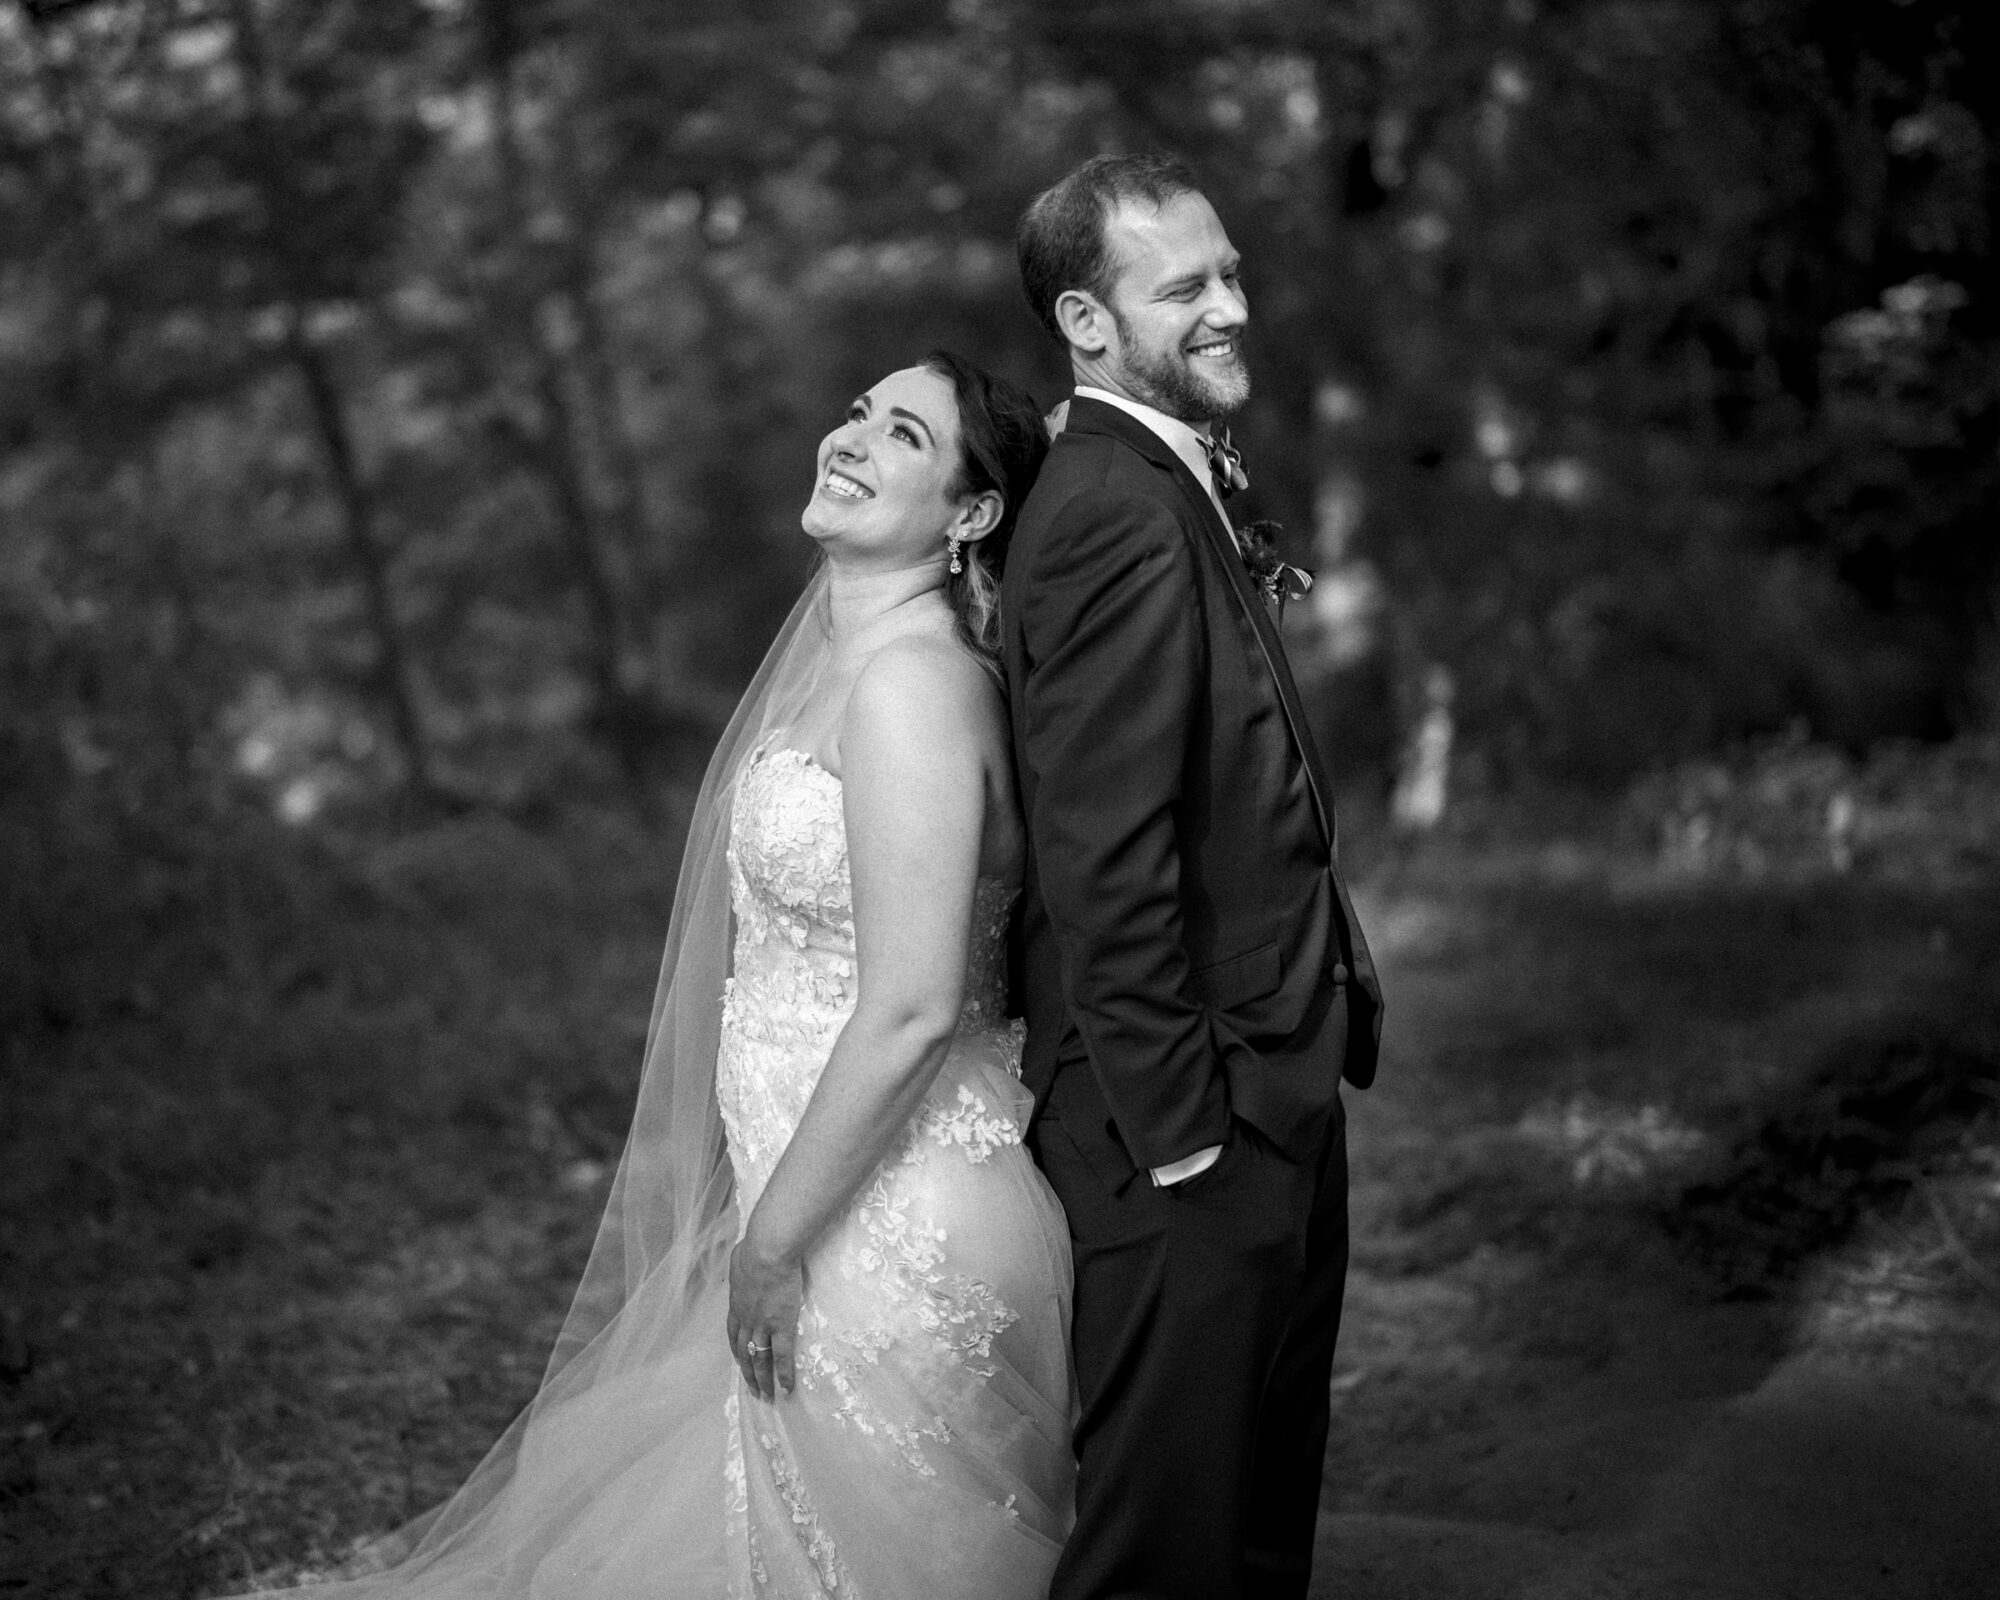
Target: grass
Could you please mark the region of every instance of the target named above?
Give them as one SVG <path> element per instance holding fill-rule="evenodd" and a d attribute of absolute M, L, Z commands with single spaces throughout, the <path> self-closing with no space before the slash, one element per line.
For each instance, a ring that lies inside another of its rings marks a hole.
<path fill-rule="evenodd" d="M 1517 1525 L 1565 1535 L 1610 1527 L 1642 1505 L 1653 1481 L 1727 1399 L 1753 1389 L 1785 1359 L 1838 1355 L 1917 1377 L 1955 1411 L 2000 1416 L 2000 926 L 1991 873 L 1898 881 L 1860 875 L 1745 878 L 1664 873 L 1633 857 L 1492 845 L 1434 852 L 1372 886 L 1374 931 L 1392 1006 L 1382 1079 L 1351 1105 L 1355 1234 L 1326 1491 L 1336 1509 Z"/>
<path fill-rule="evenodd" d="M 0 1486 L 6 1509 L 1 1583 L 31 1594 L 190 1596 L 336 1557 L 355 1536 L 397 1524 L 452 1488 L 531 1393 L 590 1240 L 636 1079 L 671 892 L 672 848 L 617 819 L 577 815 L 536 834 L 479 814 L 388 838 L 314 843 L 276 834 L 153 838 L 137 906 L 129 905 L 131 861 L 74 876 L 39 933 L 58 950 L 80 924 L 152 923 L 141 938 L 70 943 L 57 977 L 7 1043 L 7 1137 L 0 1183 L 5 1279 Z"/>
<path fill-rule="evenodd" d="M 388 832 L 299 837 L 251 819 L 170 829 L 105 815 L 72 817 L 38 868 L 38 899 L 16 888 L 34 979 L 5 996 L 4 1305 L 0 1305 L 0 1592 L 57 1596 L 199 1596 L 328 1565 L 453 1489 L 531 1393 L 587 1248 L 630 1105 L 670 895 L 673 849 L 629 821 L 579 812 L 528 829 L 483 813 Z M 1791 1170 L 1820 1157 L 1800 1129 L 1911 1039 L 1993 1063 L 1996 921 L 1991 883 L 1674 880 L 1616 862 L 1574 871 L 1499 846 L 1435 851 L 1374 878 L 1369 921 L 1390 980 L 1391 1032 L 1381 1084 L 1355 1104 L 1357 1254 L 1333 1474 L 1356 1505 L 1485 1508 L 1503 1477 L 1526 1497 L 1541 1480 L 1498 1471 L 1501 1410 L 1567 1391 L 1597 1403 L 1639 1368 L 1611 1321 L 1575 1312 L 1579 1285 L 1643 1313 L 1686 1302 L 1690 1337 L 1707 1338 L 1733 1219 L 1791 1230 L 1804 1264 L 1904 1201 L 1873 1191 L 1832 1221 Z M 1748 1270 L 1771 1288 L 1753 1338 L 1720 1332 L 1697 1388 L 1749 1382 L 1787 1338 L 1782 1311 L 1806 1274 L 1759 1256 Z M 1578 1179 L 1600 1128 L 1647 1151 L 1643 1106 L 1700 1136 L 1696 1155 L 1626 1182 Z M 1721 1209 L 1697 1250 L 1667 1227 L 1699 1184 Z M 1915 1127 L 1883 1159 L 1929 1161 Z M 1969 1211 L 1960 1228 L 1968 1253 L 1989 1242 Z M 1526 1291 L 1555 1273 L 1571 1295 Z"/>

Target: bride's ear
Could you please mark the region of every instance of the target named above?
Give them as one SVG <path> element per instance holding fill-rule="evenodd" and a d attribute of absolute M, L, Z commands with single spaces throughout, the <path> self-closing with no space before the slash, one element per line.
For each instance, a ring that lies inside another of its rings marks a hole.
<path fill-rule="evenodd" d="M 1004 512 L 1004 502 L 1000 492 L 989 489 L 968 497 L 961 502 L 959 512 L 953 523 L 950 536 L 956 536 L 962 543 L 973 543 L 987 537 L 997 526 Z"/>

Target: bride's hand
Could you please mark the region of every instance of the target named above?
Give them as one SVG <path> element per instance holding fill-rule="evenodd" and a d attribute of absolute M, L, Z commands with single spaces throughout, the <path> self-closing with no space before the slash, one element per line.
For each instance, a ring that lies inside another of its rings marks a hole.
<path fill-rule="evenodd" d="M 726 1330 L 731 1352 L 755 1396 L 774 1401 L 780 1388 L 789 1395 L 795 1386 L 795 1349 L 803 1292 L 802 1269 L 798 1260 L 775 1255 L 761 1247 L 754 1224 L 733 1250 L 730 1263 L 730 1303 Z"/>

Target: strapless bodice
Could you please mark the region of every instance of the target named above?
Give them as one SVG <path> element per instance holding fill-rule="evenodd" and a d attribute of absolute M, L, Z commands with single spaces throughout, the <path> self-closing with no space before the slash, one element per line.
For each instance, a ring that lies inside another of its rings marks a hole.
<path fill-rule="evenodd" d="M 804 752 L 784 748 L 754 752 L 738 782 L 729 849 L 732 903 L 738 926 L 734 967 L 736 988 L 754 986 L 822 1012 L 852 1008 L 855 940 L 841 780 Z M 981 876 L 975 889 L 960 1032 L 994 1026 L 1002 1020 L 1005 1000 L 1005 936 L 1015 891 L 1002 879 Z"/>
<path fill-rule="evenodd" d="M 760 748 L 749 757 L 736 783 L 728 858 L 736 933 L 723 1013 L 724 1030 L 750 1049 L 726 1049 L 719 1093 L 736 1155 L 746 1161 L 743 1177 L 761 1180 L 790 1135 L 857 997 L 855 932 L 841 780 L 810 756 L 792 748 Z M 975 885 L 958 1040 L 998 1043 L 1011 1071 L 1018 1072 L 1020 1027 L 1005 1018 L 1005 939 L 1015 890 L 1003 880 L 982 876 Z M 965 1085 L 939 1084 L 952 1095 Z M 945 1113 L 970 1109 L 952 1102 Z M 925 1118 L 939 1109 L 927 1103 Z"/>

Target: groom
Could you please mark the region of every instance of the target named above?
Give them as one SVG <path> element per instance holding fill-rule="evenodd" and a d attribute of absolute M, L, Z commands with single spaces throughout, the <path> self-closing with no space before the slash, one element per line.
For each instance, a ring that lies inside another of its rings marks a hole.
<path fill-rule="evenodd" d="M 1079 1388 L 1077 1522 L 1051 1588 L 1052 1600 L 1303 1596 L 1307 1589 L 1347 1249 L 1346 1156 L 1339 1078 L 1366 1087 L 1374 1073 L 1382 1007 L 1373 967 L 1336 863 L 1331 795 L 1267 604 L 1239 555 L 1226 498 L 1248 480 L 1220 425 L 1250 392 L 1240 341 L 1248 316 L 1236 254 L 1214 210 L 1178 161 L 1100 156 L 1032 201 L 1017 236 L 1027 298 L 1068 353 L 1077 386 L 1064 427 L 1018 520 L 1003 578 L 1004 656 L 1030 855 L 1016 958 L 1029 1029 L 1023 1074 L 1037 1101 L 1029 1142 L 1068 1213 L 1075 1251 L 1074 1347 Z"/>

